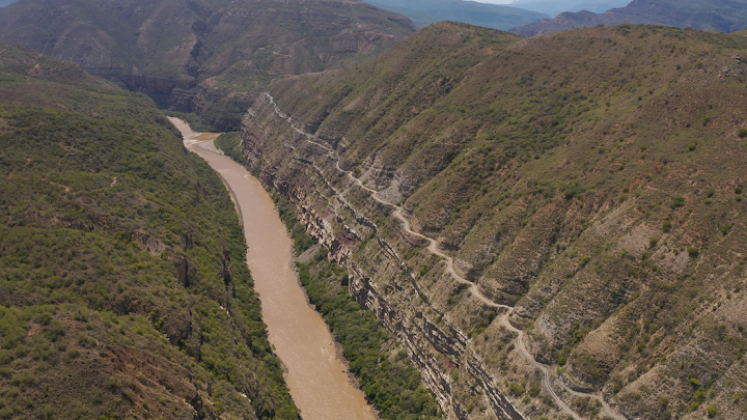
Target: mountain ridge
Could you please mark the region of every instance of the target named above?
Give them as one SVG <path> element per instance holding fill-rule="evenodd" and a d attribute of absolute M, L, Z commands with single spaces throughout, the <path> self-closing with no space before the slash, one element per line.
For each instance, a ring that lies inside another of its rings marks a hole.
<path fill-rule="evenodd" d="M 732 32 L 747 28 L 744 22 L 747 15 L 747 2 L 740 0 L 684 0 L 680 1 L 668 0 L 633 0 L 627 6 L 613 9 L 601 14 L 586 11 L 562 13 L 553 19 L 533 22 L 510 29 L 510 31 L 524 36 L 533 36 L 578 28 L 602 25 L 611 26 L 623 24 L 645 24 L 662 25 L 678 27 L 691 27 L 695 29 L 715 30 L 722 32 Z"/>
<path fill-rule="evenodd" d="M 512 27 L 536 20 L 549 17 L 543 13 L 523 9 L 509 5 L 499 5 L 459 0 L 408 0 L 404 2 L 395 0 L 371 0 L 367 2 L 380 8 L 390 10 L 407 16 L 420 27 L 442 21 L 455 21 L 497 29 L 507 30 Z"/>
<path fill-rule="evenodd" d="M 522 0 L 509 3 L 517 7 L 524 8 L 528 10 L 533 10 L 548 14 L 553 17 L 565 11 L 575 12 L 585 10 L 597 13 L 602 13 L 612 8 L 618 7 L 622 7 L 628 4 L 631 0 L 612 0 L 592 1 L 572 0 L 556 1 L 552 2 L 548 1 Z"/>
<path fill-rule="evenodd" d="M 331 257 L 347 266 L 355 298 L 365 302 L 406 343 L 445 412 L 457 420 L 499 415 L 504 400 L 529 417 L 561 415 L 545 389 L 542 371 L 528 365 L 514 342 L 518 334 L 501 323 L 504 315 L 448 274 L 449 263 L 430 253 L 428 242 L 408 235 L 395 211 L 370 195 L 398 205 L 413 231 L 432 239 L 453 261 L 453 269 L 494 304 L 515 307 L 509 321 L 524 333 L 526 347 L 536 361 L 551 366 L 549 381 L 570 409 L 583 419 L 598 416 L 603 408 L 592 396 L 604 398 L 618 416 L 699 419 L 716 411 L 721 418 L 737 420 L 744 411 L 744 385 L 737 380 L 744 372 L 744 285 L 739 256 L 732 253 L 744 234 L 742 183 L 747 117 L 738 105 L 745 102 L 747 40 L 740 36 L 652 26 L 580 29 L 531 39 L 462 24 L 442 23 L 425 28 L 368 63 L 352 68 L 279 80 L 270 85 L 280 113 L 294 119 L 295 128 L 267 101 L 258 101 L 245 118 L 241 151 L 255 174 L 294 203 L 308 230 L 329 249 Z"/>
<path fill-rule="evenodd" d="M 177 0 L 106 2 L 87 0 L 32 0 L 12 4 L 0 10 L 0 40 L 17 43 L 51 56 L 76 62 L 89 72 L 117 82 L 121 87 L 146 93 L 161 107 L 183 112 L 197 112 L 206 121 L 222 129 L 234 127 L 259 90 L 271 80 L 286 75 L 317 71 L 365 59 L 412 32 L 415 26 L 405 17 L 381 10 L 362 2 L 341 0 L 292 2 L 221 0 L 216 2 Z"/>

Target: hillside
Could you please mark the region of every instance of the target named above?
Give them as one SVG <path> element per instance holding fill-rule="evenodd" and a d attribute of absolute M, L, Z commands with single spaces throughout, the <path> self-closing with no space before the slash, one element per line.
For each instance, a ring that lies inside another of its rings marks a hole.
<path fill-rule="evenodd" d="M 245 244 L 234 207 L 219 177 L 201 160 L 185 151 L 178 133 L 145 95 L 120 90 L 111 83 L 84 73 L 76 64 L 58 61 L 14 46 L 0 43 L 0 293 L 0 419 L 66 419 L 183 418 L 206 419 L 298 419 L 298 413 L 283 382 L 283 372 L 266 339 L 258 302 L 245 261 Z"/>
<path fill-rule="evenodd" d="M 592 28 L 528 39 L 498 31 L 444 22 L 426 28 L 361 66 L 275 81 L 268 96 L 258 99 L 245 117 L 240 151 L 251 168 L 265 183 L 289 199 L 310 232 L 329 249 L 330 258 L 347 268 L 351 293 L 403 342 L 448 418 L 562 419 L 571 414 L 582 418 L 704 419 L 741 419 L 747 410 L 747 345 L 745 264 L 741 245 L 747 236 L 744 193 L 747 146 L 746 37 L 661 27 Z"/>
<path fill-rule="evenodd" d="M 272 0 L 130 0 L 114 1 L 82 0 L 25 0 L 0 9 L 0 41 L 17 43 L 57 58 L 77 62 L 87 71 L 115 82 L 123 88 L 148 94 L 160 107 L 182 112 L 197 112 L 206 122 L 226 130 L 238 125 L 241 116 L 253 101 L 256 92 L 278 77 L 318 71 L 371 57 L 413 31 L 415 26 L 403 16 L 377 9 L 361 1 L 319 0 L 277 2 Z"/>
<path fill-rule="evenodd" d="M 586 11 L 562 13 L 553 19 L 537 21 L 511 29 L 512 32 L 525 36 L 531 36 L 562 31 L 570 29 L 603 25 L 610 26 L 624 24 L 650 24 L 670 26 L 683 28 L 687 27 L 725 32 L 731 32 L 747 28 L 747 0 L 633 0 L 627 6 L 610 10 L 601 14 L 597 14 Z"/>
<path fill-rule="evenodd" d="M 377 7 L 399 13 L 407 17 L 420 27 L 443 21 L 453 21 L 504 30 L 530 22 L 548 17 L 547 15 L 514 7 L 459 0 L 368 0 L 367 2 Z"/>

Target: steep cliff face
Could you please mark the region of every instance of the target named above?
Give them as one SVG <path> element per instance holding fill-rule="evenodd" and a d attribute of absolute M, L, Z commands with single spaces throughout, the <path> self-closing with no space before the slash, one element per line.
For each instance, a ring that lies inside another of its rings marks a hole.
<path fill-rule="evenodd" d="M 212 1 L 196 0 L 131 0 L 112 2 L 85 0 L 26 0 L 0 9 L 0 40 L 18 43 L 54 57 L 79 63 L 87 71 L 114 81 L 127 89 L 148 94 L 160 107 L 186 112 L 196 111 L 223 130 L 238 125 L 241 116 L 250 105 L 256 92 L 274 78 L 328 69 L 372 56 L 414 31 L 414 26 L 407 18 L 358 1 L 313 1 L 225 0 Z"/>
<path fill-rule="evenodd" d="M 743 37 L 659 28 L 596 28 L 527 40 L 494 31 L 450 23 L 426 28 L 366 65 L 275 82 L 267 95 L 258 99 L 244 119 L 242 149 L 251 168 L 263 181 L 291 199 L 310 230 L 351 273 L 351 293 L 404 342 L 427 383 L 450 418 L 615 418 L 701 418 L 715 411 L 722 418 L 737 419 L 745 409 L 744 359 L 745 276 L 739 243 L 745 235 L 742 189 L 747 117 L 743 112 L 747 43 Z"/>

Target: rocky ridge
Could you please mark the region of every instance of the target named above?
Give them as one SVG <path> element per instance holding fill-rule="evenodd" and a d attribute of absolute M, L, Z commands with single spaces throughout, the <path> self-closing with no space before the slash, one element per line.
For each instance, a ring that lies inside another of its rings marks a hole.
<path fill-rule="evenodd" d="M 455 24 L 441 24 L 426 29 L 364 66 L 277 82 L 270 89 L 278 108 L 268 99 L 258 100 L 244 120 L 242 147 L 250 167 L 263 181 L 291 199 L 310 230 L 351 273 L 351 291 L 404 341 L 442 407 L 453 418 L 559 418 L 569 413 L 554 399 L 551 389 L 576 418 L 680 416 L 693 419 L 715 410 L 724 418 L 737 418 L 742 411 L 744 327 L 736 317 L 744 297 L 738 261 L 727 255 L 743 232 L 735 208 L 741 208 L 740 161 L 743 116 L 731 105 L 743 102 L 743 38 L 654 27 L 593 29 L 531 40 Z M 502 307 L 514 307 L 509 322 Z M 544 371 L 531 361 L 554 367 Z M 696 172 L 697 182 L 683 181 Z M 720 263 L 706 263 L 718 254 Z"/>

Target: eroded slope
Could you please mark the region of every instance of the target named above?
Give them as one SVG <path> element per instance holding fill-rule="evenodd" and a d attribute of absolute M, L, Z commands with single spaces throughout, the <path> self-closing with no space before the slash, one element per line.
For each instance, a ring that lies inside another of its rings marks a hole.
<path fill-rule="evenodd" d="M 590 418 L 602 412 L 617 416 L 659 418 L 739 417 L 745 410 L 744 268 L 740 245 L 745 235 L 743 193 L 746 127 L 744 57 L 747 45 L 743 37 L 657 27 L 588 29 L 525 40 L 513 35 L 456 24 L 441 24 L 426 28 L 373 61 L 353 68 L 275 82 L 269 95 L 255 104 L 245 119 L 242 146 L 247 160 L 260 177 L 293 200 L 309 228 L 351 272 L 351 290 L 403 341 L 444 410 L 455 418 L 564 416 L 544 383 L 543 370 L 532 361 L 549 366 L 551 388 L 576 416 Z M 454 277 L 447 261 L 427 249 L 429 243 L 407 232 L 394 206 L 399 206 L 413 231 L 437 240 L 439 250 L 453 260 Z M 502 308 L 511 307 L 510 323 L 527 335 L 520 346 Z M 458 279 L 471 281 L 479 294 Z M 529 348 L 530 359 L 519 350 Z"/>

